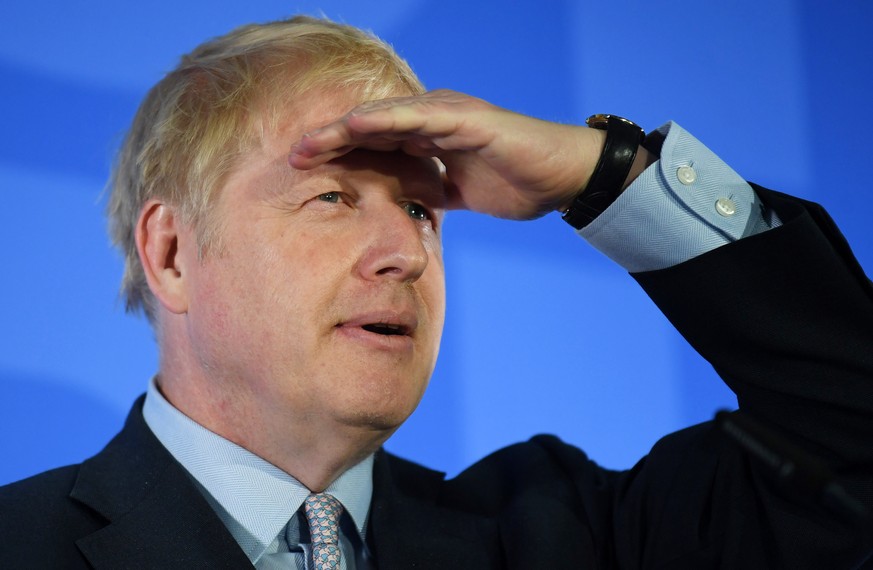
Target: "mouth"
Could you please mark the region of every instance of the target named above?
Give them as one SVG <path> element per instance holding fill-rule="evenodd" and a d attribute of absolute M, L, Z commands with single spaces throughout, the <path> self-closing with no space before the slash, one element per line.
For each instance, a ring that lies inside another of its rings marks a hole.
<path fill-rule="evenodd" d="M 410 332 L 410 328 L 406 325 L 389 323 L 371 323 L 369 324 L 365 324 L 361 326 L 362 329 L 368 332 L 386 336 L 408 336 Z"/>
<path fill-rule="evenodd" d="M 337 331 L 347 338 L 354 339 L 367 345 L 383 349 L 408 349 L 412 347 L 418 325 L 418 319 L 414 312 L 408 311 L 385 310 L 368 312 L 340 322 L 336 326 Z"/>

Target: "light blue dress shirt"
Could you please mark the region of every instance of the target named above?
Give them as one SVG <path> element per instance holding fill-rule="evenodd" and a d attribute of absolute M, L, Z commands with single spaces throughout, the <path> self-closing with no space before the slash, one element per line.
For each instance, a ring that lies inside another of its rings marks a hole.
<path fill-rule="evenodd" d="M 739 239 L 781 225 L 776 215 L 764 208 L 751 187 L 699 141 L 673 122 L 658 129 L 664 137 L 659 159 L 641 174 L 609 208 L 577 234 L 630 272 L 661 269 L 675 265 Z M 309 549 L 299 536 L 307 533 L 305 518 L 296 513 L 310 491 L 291 476 L 257 456 L 197 424 L 165 400 L 152 379 L 144 405 L 145 420 L 160 441 L 196 480 L 205 496 L 253 564 L 263 570 L 281 566 L 304 570 Z M 372 455 L 342 475 L 326 491 L 340 500 L 354 524 L 341 529 L 344 569 L 363 570 L 371 566 L 364 538 L 372 491 Z"/>

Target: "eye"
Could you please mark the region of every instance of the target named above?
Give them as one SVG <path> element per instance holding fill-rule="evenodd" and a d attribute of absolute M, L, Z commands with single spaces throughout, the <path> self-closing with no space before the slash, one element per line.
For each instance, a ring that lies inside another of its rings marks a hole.
<path fill-rule="evenodd" d="M 404 209 L 411 218 L 423 221 L 432 219 L 432 215 L 425 207 L 420 204 L 410 202 L 403 205 Z"/>
<path fill-rule="evenodd" d="M 340 200 L 340 194 L 337 192 L 329 192 L 327 193 L 321 194 L 316 197 L 317 200 L 332 203 L 338 203 Z"/>

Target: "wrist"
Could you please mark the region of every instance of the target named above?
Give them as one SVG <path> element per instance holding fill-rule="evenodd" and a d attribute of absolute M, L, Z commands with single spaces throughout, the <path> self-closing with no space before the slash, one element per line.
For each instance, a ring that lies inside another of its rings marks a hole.
<path fill-rule="evenodd" d="M 576 154 L 575 159 L 578 170 L 568 182 L 568 188 L 565 196 L 554 209 L 562 214 L 568 210 L 581 191 L 587 187 L 598 163 L 599 158 L 602 154 L 605 146 L 607 133 L 602 130 L 581 126 L 575 127 L 580 133 L 579 142 L 575 150 Z"/>
<path fill-rule="evenodd" d="M 622 192 L 634 182 L 645 170 L 659 159 L 658 155 L 649 151 L 645 146 L 640 145 L 629 173 L 622 186 L 621 191 Z"/>
<path fill-rule="evenodd" d="M 577 229 L 583 228 L 608 208 L 630 183 L 652 162 L 653 158 L 641 145 L 645 137 L 644 131 L 637 125 L 630 121 L 614 115 L 593 115 L 585 122 L 594 130 L 605 131 L 605 141 L 602 146 L 596 165 L 586 181 L 569 204 L 564 203 L 563 219 Z"/>

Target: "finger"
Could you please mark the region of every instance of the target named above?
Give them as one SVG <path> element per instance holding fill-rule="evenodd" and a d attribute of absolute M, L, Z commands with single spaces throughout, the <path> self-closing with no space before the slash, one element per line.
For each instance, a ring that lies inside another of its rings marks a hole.
<path fill-rule="evenodd" d="M 399 136 L 376 136 L 341 145 L 336 144 L 326 147 L 313 140 L 309 135 L 305 135 L 302 139 L 293 145 L 288 155 L 288 163 L 297 168 L 306 169 L 314 167 L 344 155 L 357 148 L 376 151 L 389 152 L 402 149 L 405 137 Z M 429 150 L 423 153 L 419 150 L 415 156 L 428 155 L 434 154 Z"/>
<path fill-rule="evenodd" d="M 393 109 L 368 112 L 363 115 L 348 115 L 339 120 L 304 135 L 291 149 L 291 154 L 297 154 L 310 158 L 346 147 L 355 147 L 372 148 L 377 145 L 381 145 L 386 141 L 406 141 L 415 138 L 421 141 L 420 129 L 427 124 L 427 120 L 412 112 Z M 430 130 L 435 131 L 432 125 Z"/>
<path fill-rule="evenodd" d="M 433 143 L 430 139 L 425 138 L 405 140 L 390 139 L 374 139 L 358 145 L 349 145 L 329 151 L 313 155 L 293 150 L 288 154 L 288 162 L 292 167 L 303 170 L 311 169 L 338 158 L 356 149 L 370 150 L 384 152 L 391 152 L 399 150 L 411 156 L 422 157 L 438 157 L 443 153 L 441 148 Z"/>
<path fill-rule="evenodd" d="M 310 155 L 299 151 L 294 147 L 287 157 L 288 164 L 293 167 L 300 170 L 306 170 L 314 168 L 332 160 L 342 156 L 354 149 L 354 147 L 344 147 L 330 151 L 313 155 Z"/>
<path fill-rule="evenodd" d="M 355 110 L 347 116 L 346 125 L 349 133 L 353 136 L 380 134 L 415 134 L 425 136 L 446 136 L 457 131 L 460 126 L 459 116 L 453 110 L 426 100 L 420 100 L 400 105 Z"/>
<path fill-rule="evenodd" d="M 380 100 L 363 104 L 336 121 L 308 133 L 294 146 L 293 151 L 302 154 L 313 155 L 352 145 L 363 145 L 375 138 L 401 140 L 416 137 L 428 137 L 434 140 L 437 147 L 444 149 L 472 150 L 487 142 L 482 132 L 470 127 L 474 123 L 464 104 L 424 97 Z"/>
<path fill-rule="evenodd" d="M 425 137 L 415 135 L 407 139 L 398 141 L 399 147 L 403 152 L 412 156 L 427 157 L 440 157 L 444 152 L 439 140 L 435 140 Z"/>
<path fill-rule="evenodd" d="M 340 121 L 338 124 L 332 124 L 307 134 L 291 148 L 288 157 L 289 163 L 296 168 L 312 168 L 346 154 L 356 148 L 387 152 L 399 150 L 413 156 L 440 156 L 448 145 L 448 137 L 433 137 L 412 132 L 378 132 L 366 134 L 362 133 L 355 134 L 346 130 Z"/>

